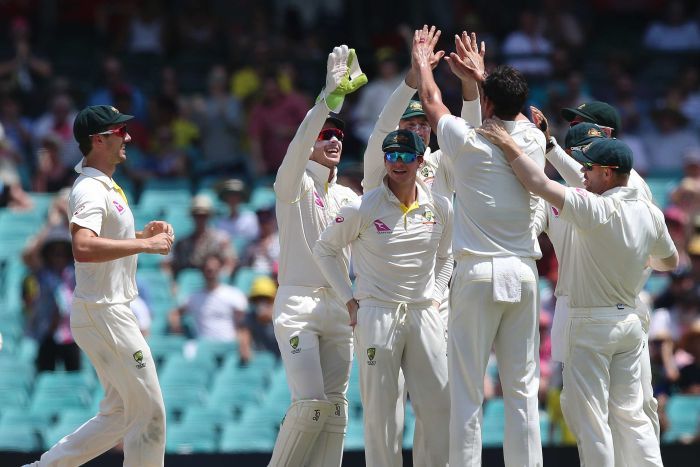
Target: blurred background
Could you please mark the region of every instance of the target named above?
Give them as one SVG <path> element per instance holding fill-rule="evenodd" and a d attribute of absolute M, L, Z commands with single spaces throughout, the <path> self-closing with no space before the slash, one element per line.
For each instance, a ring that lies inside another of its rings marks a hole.
<path fill-rule="evenodd" d="M 636 169 L 646 178 L 682 256 L 681 267 L 672 273 L 651 275 L 643 295 L 652 310 L 649 344 L 666 456 L 680 452 L 671 465 L 682 465 L 690 451 L 671 449 L 672 445 L 700 443 L 700 8 L 694 1 L 626 0 L 459 1 L 445 0 L 391 2 L 328 0 L 121 0 L 0 0 L 0 334 L 0 451 L 42 452 L 97 412 L 101 389 L 94 372 L 71 338 L 68 317 L 74 278 L 66 214 L 67 192 L 76 176 L 72 169 L 81 156 L 72 134 L 73 117 L 85 105 L 109 104 L 136 117 L 128 126 L 133 140 L 115 178 L 127 194 L 138 228 L 154 218 L 173 223 L 179 240 L 170 257 L 140 255 L 138 277 L 141 297 L 132 305 L 156 358 L 168 415 L 168 454 L 225 453 L 230 456 L 270 452 L 290 398 L 270 321 L 279 249 L 271 183 L 294 133 L 324 83 L 326 56 L 334 45 L 346 43 L 355 48 L 371 83 L 346 99 L 341 115 L 348 123 L 340 172 L 341 182 L 360 191 L 362 153 L 377 116 L 409 66 L 411 33 L 423 24 L 436 24 L 443 32 L 440 48 L 453 50 L 453 34 L 467 29 L 486 42 L 488 67 L 508 62 L 526 74 L 530 85 L 529 103 L 543 110 L 560 142 L 567 127 L 558 110 L 599 99 L 616 106 L 622 117 L 621 138 L 634 149 Z M 550 362 L 550 329 L 557 272 L 553 250 L 544 236 L 541 262 L 541 422 L 545 446 L 573 446 L 558 404 L 562 370 Z M 489 399 L 484 408 L 484 445 L 498 450 L 503 436 L 503 406 L 495 357 L 485 382 Z M 350 452 L 364 449 L 357 369 L 353 369 L 348 397 L 351 406 L 346 448 Z M 456 115 L 461 105 L 460 83 L 443 64 L 435 72 L 446 103 Z M 206 298 L 216 289 L 226 297 L 226 309 L 211 309 Z M 409 404 L 403 447 L 411 449 L 413 417 Z"/>

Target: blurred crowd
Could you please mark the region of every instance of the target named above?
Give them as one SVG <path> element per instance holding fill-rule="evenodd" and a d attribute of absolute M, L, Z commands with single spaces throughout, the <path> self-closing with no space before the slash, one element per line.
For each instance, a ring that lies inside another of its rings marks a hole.
<path fill-rule="evenodd" d="M 660 179 L 673 184 L 655 191 L 681 256 L 682 267 L 667 276 L 652 276 L 644 298 L 652 310 L 649 332 L 654 384 L 663 420 L 664 403 L 673 393 L 700 394 L 700 64 L 700 8 L 696 2 L 672 0 L 616 1 L 462 2 L 447 0 L 404 2 L 404 9 L 371 1 L 230 0 L 125 0 L 116 3 L 99 0 L 10 0 L 0 2 L 0 191 L 0 206 L 22 211 L 34 208 L 28 192 L 57 193 L 45 224 L 24 250 L 23 258 L 30 273 L 22 285 L 29 335 L 40 343 L 38 370 L 52 370 L 58 356 L 66 369 L 77 368 L 79 353 L 71 338 L 67 318 L 73 274 L 66 220 L 66 191 L 75 177 L 73 167 L 82 157 L 72 134 L 73 118 L 83 105 L 108 104 L 136 117 L 128 126 L 133 141 L 127 148 L 128 159 L 115 176 L 137 205 L 142 192 L 158 180 L 183 180 L 193 194 L 206 187 L 214 195 L 194 195 L 189 208 L 192 230 L 179 233 L 173 254 L 161 265 L 175 294 L 181 271 L 199 269 L 204 279 L 202 289 L 187 295 L 169 314 L 168 331 L 215 339 L 239 341 L 242 360 L 255 350 L 278 352 L 271 325 L 279 244 L 273 204 L 247 208 L 253 188 L 269 186 L 297 128 L 321 87 L 326 55 L 333 45 L 347 43 L 354 47 L 370 83 L 347 99 L 341 115 L 348 123 L 340 176 L 359 192 L 362 150 L 385 101 L 403 78 L 409 59 L 409 42 L 414 26 L 434 23 L 442 26 L 441 48 L 452 49 L 453 32 L 474 31 L 486 42 L 488 66 L 507 62 L 525 73 L 531 86 L 529 103 L 543 110 L 560 141 L 567 127 L 558 110 L 593 100 L 603 100 L 618 108 L 622 118 L 621 138 L 634 149 L 635 168 L 652 183 Z M 543 237 L 541 341 L 542 382 L 541 401 L 558 421 L 553 395 L 560 387 L 559 369 L 550 365 L 550 331 L 557 268 L 552 249 Z M 435 73 L 446 103 L 456 113 L 461 104 L 460 84 L 443 65 Z M 257 274 L 247 293 L 229 284 L 242 267 Z M 147 334 L 149 318 L 148 299 L 135 305 Z M 486 382 L 488 395 L 499 395 L 497 371 L 492 371 Z M 187 316 L 196 324 L 188 330 Z"/>

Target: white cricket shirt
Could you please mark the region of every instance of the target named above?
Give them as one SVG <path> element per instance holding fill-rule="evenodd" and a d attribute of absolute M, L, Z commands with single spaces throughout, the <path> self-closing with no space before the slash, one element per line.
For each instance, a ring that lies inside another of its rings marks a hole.
<path fill-rule="evenodd" d="M 676 249 L 665 225 L 663 215 L 659 209 L 643 197 L 637 189 L 626 187 L 617 187 L 598 196 L 581 188 L 566 188 L 565 204 L 559 215 L 564 220 L 571 223 L 575 228 L 572 245 L 571 262 L 577 266 L 569 281 L 569 307 L 607 307 L 621 304 L 631 307 L 635 306 L 637 296 L 642 287 L 645 268 L 649 257 L 666 258 L 674 254 Z"/>
<path fill-rule="evenodd" d="M 330 286 L 312 258 L 312 249 L 321 233 L 333 220 L 342 206 L 349 204 L 359 197 L 350 189 L 336 183 L 336 174 L 328 181 L 330 169 L 309 159 L 315 142 L 328 114 L 328 110 L 324 102 L 320 101 L 307 114 L 290 145 L 276 176 L 274 186 L 276 197 L 276 212 L 279 231 L 280 246 L 279 273 L 278 278 L 280 286 L 306 286 L 313 287 Z M 348 267 L 349 248 L 345 248 L 342 255 L 344 266 Z"/>
<path fill-rule="evenodd" d="M 455 214 L 455 223 L 453 239 L 453 248 L 455 257 L 462 253 L 485 256 L 517 256 L 537 259 L 542 256 L 533 227 L 535 214 L 539 198 L 525 190 L 513 172 L 502 151 L 479 134 L 464 119 L 445 114 L 438 123 L 437 137 L 444 156 L 448 157 L 455 174 L 455 204 L 460 207 Z M 532 158 L 540 167 L 544 167 L 545 137 L 529 120 L 504 121 L 506 129 L 526 155 Z"/>
<path fill-rule="evenodd" d="M 126 200 L 111 178 L 95 168 L 82 166 L 82 161 L 74 168 L 80 175 L 73 185 L 69 198 L 70 223 L 89 229 L 100 237 L 118 240 L 135 238 L 134 218 Z M 88 302 L 100 304 L 122 304 L 130 302 L 138 293 L 135 277 L 137 265 L 137 254 L 114 260 L 103 262 L 83 262 L 75 261 L 76 285 L 73 298 Z"/>
<path fill-rule="evenodd" d="M 314 257 L 343 302 L 349 301 L 353 296 L 347 273 L 343 267 L 342 251 L 348 244 L 352 244 L 353 269 L 356 275 L 356 289 L 354 297 L 360 300 L 368 298 L 397 303 L 401 302 L 418 303 L 434 300 L 441 301 L 452 271 L 453 261 L 451 253 L 452 215 L 451 203 L 447 198 L 434 194 L 421 182 L 417 182 L 418 195 L 413 207 L 404 207 L 384 182 L 381 186 L 369 191 L 353 203 L 341 209 L 333 224 L 325 230 L 314 248 Z"/>

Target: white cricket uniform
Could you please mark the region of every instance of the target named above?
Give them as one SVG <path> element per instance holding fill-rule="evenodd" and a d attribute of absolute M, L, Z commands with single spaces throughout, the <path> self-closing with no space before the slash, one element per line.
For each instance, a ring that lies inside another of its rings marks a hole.
<path fill-rule="evenodd" d="M 494 345 L 506 404 L 504 446 L 505 466 L 542 465 L 537 393 L 539 384 L 538 276 L 535 262 L 541 255 L 535 234 L 532 230 L 538 199 L 525 190 L 516 177 L 502 152 L 480 135 L 464 120 L 447 114 L 438 121 L 437 137 L 441 148 L 459 177 L 455 177 L 456 206 L 453 248 L 457 264 L 451 288 L 448 345 L 448 359 L 450 371 L 451 420 L 450 433 L 450 464 L 457 466 L 481 466 L 481 409 L 483 401 L 483 380 L 490 352 Z M 527 120 L 504 121 L 507 130 L 526 154 L 540 166 L 544 166 L 544 135 Z"/>
<path fill-rule="evenodd" d="M 536 230 L 538 234 L 543 231 L 547 233 L 553 245 L 558 262 L 558 280 L 555 289 L 556 303 L 551 333 L 552 347 L 552 360 L 563 362 L 564 350 L 569 347 L 566 338 L 566 328 L 568 324 L 568 305 L 569 285 L 567 284 L 576 269 L 571 258 L 571 245 L 573 241 L 573 226 L 559 218 L 558 211 L 542 199 L 543 212 L 536 222 Z M 657 438 L 660 442 L 660 427 L 657 409 L 658 403 L 653 394 L 652 378 L 647 336 L 640 359 L 641 365 L 641 378 L 644 395 L 644 412 L 651 420 Z M 555 141 L 554 148 L 544 155 L 564 179 L 568 186 L 583 188 L 583 177 L 580 164 L 570 156 Z M 650 188 L 638 173 L 632 169 L 628 183 L 629 187 L 638 189 L 641 196 L 652 202 L 652 194 Z M 636 307 L 642 314 L 645 333 L 648 333 L 648 325 L 650 318 L 649 311 L 639 299 Z M 620 451 L 616 449 L 616 467 L 623 467 L 627 464 Z M 613 426 L 613 438 L 619 436 Z"/>
<path fill-rule="evenodd" d="M 403 369 L 417 418 L 421 420 L 425 438 L 425 461 L 427 466 L 446 466 L 448 461 L 449 425 L 449 398 L 443 322 L 431 301 L 440 301 L 451 274 L 453 263 L 450 246 L 452 227 L 451 201 L 439 195 L 431 195 L 427 187 L 419 180 L 417 202 L 409 207 L 403 206 L 385 184 L 364 194 L 362 198 L 351 205 L 342 208 L 334 223 L 322 234 L 314 249 L 315 259 L 344 302 L 354 298 L 342 260 L 342 249 L 352 243 L 353 267 L 356 274 L 356 288 L 354 296 L 360 303 L 355 331 L 356 347 L 361 358 L 360 369 L 361 394 L 364 410 L 366 465 L 394 467 L 403 465 L 401 447 L 396 438 L 395 411 L 399 391 L 398 384 L 399 369 Z"/>
<path fill-rule="evenodd" d="M 274 304 L 274 327 L 293 401 L 308 400 L 329 400 L 335 403 L 335 410 L 331 412 L 328 424 L 337 424 L 344 434 L 347 419 L 345 394 L 347 390 L 352 358 L 352 330 L 345 304 L 332 289 L 312 258 L 312 249 L 321 233 L 333 220 L 341 207 L 354 201 L 358 196 L 350 189 L 336 183 L 336 173 L 329 182 L 329 169 L 309 159 L 314 144 L 329 112 L 324 102 L 319 102 L 307 114 L 290 145 L 277 174 L 274 186 L 276 197 L 276 212 L 280 238 L 279 287 Z M 348 265 L 349 249 L 345 249 L 342 256 L 344 266 Z"/>
<path fill-rule="evenodd" d="M 130 306 L 137 293 L 135 277 L 137 256 L 133 255 L 116 260 L 96 263 L 76 262 L 76 287 L 74 292 L 71 315 L 71 328 L 74 339 L 93 363 L 105 393 L 98 414 L 73 432 L 62 439 L 41 457 L 38 465 L 42 467 L 54 466 L 81 465 L 111 448 L 124 439 L 124 467 L 159 467 L 164 465 L 165 435 L 165 412 L 154 361 Z M 74 184 L 69 199 L 70 223 L 90 229 L 102 238 L 118 239 L 135 238 L 133 215 L 120 189 L 107 175 L 91 167 L 83 167 L 81 162 L 75 168 L 80 175 Z"/>
<path fill-rule="evenodd" d="M 408 86 L 403 79 L 385 104 L 366 146 L 363 161 L 363 167 L 364 171 L 362 185 L 365 192 L 380 186 L 386 173 L 383 156 L 382 145 L 384 138 L 392 131 L 399 129 L 397 124 L 417 90 Z M 433 152 L 430 148 L 426 147 L 423 166 L 418 169 L 418 177 L 431 189 L 431 193 L 438 194 L 452 200 L 454 192 L 454 173 L 450 168 L 448 158 L 442 156 L 442 152 L 438 150 Z M 414 435 L 413 452 L 414 465 L 419 466 L 424 465 L 424 443 L 423 428 L 417 419 Z M 475 105 L 462 105 L 462 117 L 469 122 L 481 120 L 481 109 L 478 99 Z M 399 401 L 397 405 L 397 435 L 400 443 L 403 435 L 405 392 L 402 388 Z M 440 313 L 447 331 L 449 309 L 449 288 L 445 288 L 445 295 L 441 301 Z M 399 385 L 403 386 L 402 374 Z"/>
<path fill-rule="evenodd" d="M 580 188 L 567 188 L 564 206 L 558 217 L 574 226 L 571 259 L 577 268 L 577 279 L 569 281 L 569 317 L 566 331 L 563 372 L 562 409 L 567 423 L 577 438 L 583 465 L 610 467 L 615 465 L 615 450 L 630 466 L 662 466 L 659 444 L 652 423 L 643 411 L 643 396 L 640 361 L 646 338 L 642 313 L 637 307 L 637 297 L 642 286 L 648 256 L 663 258 L 673 255 L 676 250 L 665 225 L 662 213 L 635 188 L 617 187 L 598 196 Z"/>

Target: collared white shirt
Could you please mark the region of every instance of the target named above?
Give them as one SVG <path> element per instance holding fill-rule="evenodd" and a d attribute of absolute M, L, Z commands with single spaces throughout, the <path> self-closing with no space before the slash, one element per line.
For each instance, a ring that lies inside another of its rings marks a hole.
<path fill-rule="evenodd" d="M 529 193 L 518 180 L 501 150 L 480 135 L 463 119 L 450 115 L 445 115 L 438 122 L 437 137 L 444 156 L 448 157 L 455 174 L 455 205 L 459 206 L 455 214 L 455 223 L 453 239 L 453 249 L 456 256 L 462 253 L 485 256 L 512 256 L 540 258 L 542 253 L 532 228 L 539 198 Z M 541 131 L 527 120 L 504 121 L 506 129 L 526 155 L 532 158 L 540 167 L 544 167 L 545 161 L 544 157 L 545 139 Z"/>
<path fill-rule="evenodd" d="M 116 189 L 114 181 L 102 172 L 92 167 L 84 166 L 82 161 L 74 168 L 80 175 L 74 183 L 69 198 L 70 223 L 89 229 L 100 237 L 118 240 L 135 238 L 134 218 L 125 197 Z M 137 254 L 114 260 L 103 262 L 83 262 L 75 261 L 76 283 L 74 298 L 97 304 L 124 304 L 134 299 L 138 293 L 135 277 L 137 265 Z"/>
<path fill-rule="evenodd" d="M 342 206 L 352 203 L 358 196 L 351 189 L 336 183 L 337 173 L 328 181 L 331 169 L 309 160 L 315 141 L 328 115 L 328 110 L 324 102 L 320 101 L 307 114 L 290 145 L 276 176 L 274 186 L 276 197 L 276 212 L 279 229 L 280 247 L 279 272 L 278 279 L 281 286 L 287 285 L 317 287 L 330 286 L 312 258 L 312 249 L 321 233 L 333 220 Z M 343 261 L 347 269 L 349 262 L 349 247 L 343 250 Z"/>
<path fill-rule="evenodd" d="M 356 289 L 354 297 L 358 299 L 370 298 L 391 302 L 421 303 L 432 300 L 441 301 L 452 271 L 453 262 L 451 252 L 452 216 L 451 201 L 439 195 L 431 195 L 428 188 L 421 182 L 416 182 L 418 193 L 416 203 L 410 207 L 403 206 L 384 182 L 382 185 L 364 194 L 361 199 L 341 209 L 333 224 L 325 230 L 314 248 L 314 257 L 341 299 L 346 302 L 353 298 L 347 274 L 343 271 L 340 254 L 348 244 L 352 244 L 353 269 L 356 275 Z"/>
<path fill-rule="evenodd" d="M 220 283 L 214 290 L 203 289 L 192 294 L 189 298 L 186 305 L 186 311 L 194 317 L 196 325 L 198 338 L 229 342 L 237 340 L 236 329 L 237 320 L 242 318 L 248 307 L 248 301 L 245 295 L 238 289 L 232 286 Z"/>
<path fill-rule="evenodd" d="M 568 281 L 570 307 L 603 307 L 621 305 L 634 307 L 643 282 L 648 257 L 667 258 L 673 255 L 676 249 L 666 227 L 663 215 L 659 209 L 641 195 L 638 189 L 626 187 L 617 187 L 598 196 L 581 188 L 567 188 L 564 205 L 558 217 L 574 225 L 574 231 L 571 254 L 571 264 L 575 264 L 577 271 Z"/>

